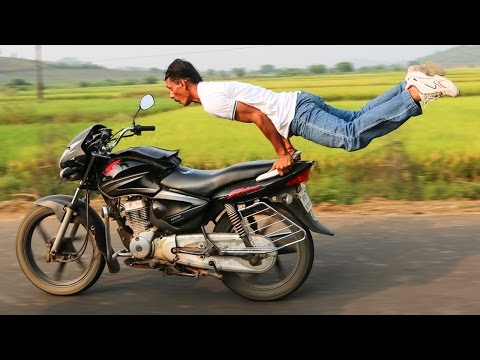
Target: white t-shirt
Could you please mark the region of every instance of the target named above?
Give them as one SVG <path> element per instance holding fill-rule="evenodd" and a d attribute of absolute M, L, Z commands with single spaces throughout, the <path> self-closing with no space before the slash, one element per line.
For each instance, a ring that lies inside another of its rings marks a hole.
<path fill-rule="evenodd" d="M 288 138 L 290 124 L 294 116 L 298 91 L 290 92 L 276 92 L 252 84 L 234 81 L 222 82 L 207 82 L 203 81 L 198 84 L 197 91 L 202 105 L 205 111 L 217 117 L 227 119 L 234 120 L 237 101 L 247 104 L 258 109 L 268 116 L 277 130 L 284 138 Z"/>

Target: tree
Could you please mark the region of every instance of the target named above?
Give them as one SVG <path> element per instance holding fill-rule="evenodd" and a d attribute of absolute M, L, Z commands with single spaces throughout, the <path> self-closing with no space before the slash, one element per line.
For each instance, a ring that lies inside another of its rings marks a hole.
<path fill-rule="evenodd" d="M 159 81 L 158 80 L 155 76 L 149 76 L 145 77 L 142 81 L 143 84 L 155 84 Z"/>
<path fill-rule="evenodd" d="M 354 67 L 352 63 L 348 62 L 344 61 L 346 62 L 340 62 L 335 65 L 335 68 L 336 72 L 340 72 L 343 73 L 348 72 L 352 72 L 354 71 Z"/>
<path fill-rule="evenodd" d="M 10 88 L 14 88 L 21 89 L 32 85 L 32 84 L 23 79 L 12 79 L 6 83 L 6 86 Z"/>
<path fill-rule="evenodd" d="M 210 77 L 215 77 L 217 73 L 216 70 L 212 69 L 208 69 L 206 72 L 207 76 Z"/>
<path fill-rule="evenodd" d="M 246 72 L 244 68 L 232 68 L 232 72 L 236 75 L 235 76 L 239 77 L 243 77 L 244 76 Z"/>
<path fill-rule="evenodd" d="M 284 68 L 278 71 L 278 73 L 279 76 L 293 76 L 304 75 L 306 72 L 306 70 L 298 68 Z"/>
<path fill-rule="evenodd" d="M 318 64 L 320 65 L 312 65 L 308 67 L 309 72 L 313 73 L 314 74 L 321 74 L 326 73 L 326 66 L 322 64 Z"/>
<path fill-rule="evenodd" d="M 264 74 L 270 74 L 275 72 L 276 70 L 274 65 L 266 64 L 260 66 L 260 72 Z"/>

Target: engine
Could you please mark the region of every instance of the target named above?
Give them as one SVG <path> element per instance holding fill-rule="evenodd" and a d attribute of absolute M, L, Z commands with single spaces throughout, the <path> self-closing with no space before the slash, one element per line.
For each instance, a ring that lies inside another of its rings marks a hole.
<path fill-rule="evenodd" d="M 167 207 L 158 201 L 151 201 L 140 196 L 136 196 L 127 199 L 123 204 L 127 224 L 132 231 L 123 231 L 122 241 L 132 257 L 127 259 L 130 266 L 142 266 L 157 267 L 162 269 L 166 266 L 175 268 L 176 274 L 196 276 L 202 271 L 210 271 L 218 276 L 218 271 L 227 271 L 257 273 L 261 273 L 268 270 L 275 264 L 277 252 L 275 245 L 267 234 L 251 234 L 251 239 L 258 249 L 246 249 L 243 241 L 237 233 L 212 233 L 208 235 L 208 242 L 203 233 L 171 233 L 161 230 L 155 225 L 155 221 L 163 221 L 157 215 L 162 216 L 168 211 Z M 248 257 L 255 253 L 261 255 L 262 261 L 254 266 L 250 263 Z M 171 206 L 174 210 L 178 212 L 178 208 Z M 176 267 L 180 264 L 184 267 Z"/>
<path fill-rule="evenodd" d="M 152 252 L 152 244 L 155 233 L 153 231 L 144 232 L 139 234 L 132 239 L 129 245 L 130 252 L 134 257 L 138 259 L 142 259 L 149 258 Z"/>
<path fill-rule="evenodd" d="M 151 226 L 149 218 L 148 205 L 144 198 L 136 198 L 130 199 L 124 204 L 126 218 L 130 226 L 134 232 L 132 239 L 129 244 L 130 253 L 136 258 L 141 259 L 147 258 L 151 255 L 152 249 L 152 243 L 154 235 L 154 231 L 147 231 Z"/>
<path fill-rule="evenodd" d="M 138 234 L 147 230 L 150 226 L 148 207 L 144 199 L 140 197 L 139 199 L 129 200 L 124 204 L 126 217 L 128 221 L 130 226 L 134 232 L 134 234 Z"/>

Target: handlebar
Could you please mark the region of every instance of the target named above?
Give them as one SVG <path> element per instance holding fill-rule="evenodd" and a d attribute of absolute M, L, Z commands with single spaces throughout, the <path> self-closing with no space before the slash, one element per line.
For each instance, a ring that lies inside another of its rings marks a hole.
<path fill-rule="evenodd" d="M 156 127 L 154 126 L 138 126 L 140 127 L 140 131 L 155 131 Z"/>
<path fill-rule="evenodd" d="M 133 133 L 136 135 L 141 135 L 141 132 L 144 131 L 155 131 L 155 126 L 149 126 L 135 125 L 133 128 Z"/>
<path fill-rule="evenodd" d="M 114 139 L 109 139 L 114 142 L 108 146 L 108 149 L 111 150 L 116 147 L 120 140 L 124 137 L 132 136 L 135 135 L 140 136 L 143 130 L 144 131 L 155 131 L 156 127 L 154 126 L 150 126 L 134 125 L 134 126 L 122 129 L 118 134 L 120 135 Z M 124 135 L 128 132 L 132 132 L 134 134 L 132 135 Z"/>

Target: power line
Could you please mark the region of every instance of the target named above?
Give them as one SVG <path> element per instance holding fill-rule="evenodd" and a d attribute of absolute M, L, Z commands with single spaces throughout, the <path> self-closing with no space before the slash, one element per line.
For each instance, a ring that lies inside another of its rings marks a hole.
<path fill-rule="evenodd" d="M 241 50 L 257 48 L 260 48 L 276 46 L 278 45 L 260 45 L 258 46 L 253 46 L 241 47 L 221 49 L 215 49 L 195 51 L 181 52 L 168 53 L 151 55 L 139 56 L 132 57 L 112 58 L 105 59 L 91 60 L 93 62 L 109 61 L 116 60 L 124 60 L 133 59 L 150 58 L 154 57 L 173 56 L 193 54 L 206 53 L 222 52 L 234 50 Z"/>
<path fill-rule="evenodd" d="M 194 54 L 207 53 L 214 53 L 230 51 L 235 50 L 241 50 L 277 46 L 279 45 L 260 45 L 256 46 L 252 46 L 238 47 L 222 49 L 214 49 L 194 51 L 166 53 L 160 54 L 149 55 L 129 57 L 113 58 L 102 59 L 94 60 L 90 60 L 89 63 L 95 63 L 104 61 L 108 61 L 136 59 L 148 58 L 170 56 L 174 56 Z M 34 71 L 37 70 L 33 67 L 31 68 L 9 69 L 4 69 L 0 70 L 0 74 L 3 73 L 9 73 Z M 48 67 L 47 70 L 54 70 L 55 68 Z M 57 61 L 58 63 L 62 63 L 61 61 Z M 46 63 L 45 61 L 42 63 Z"/>

